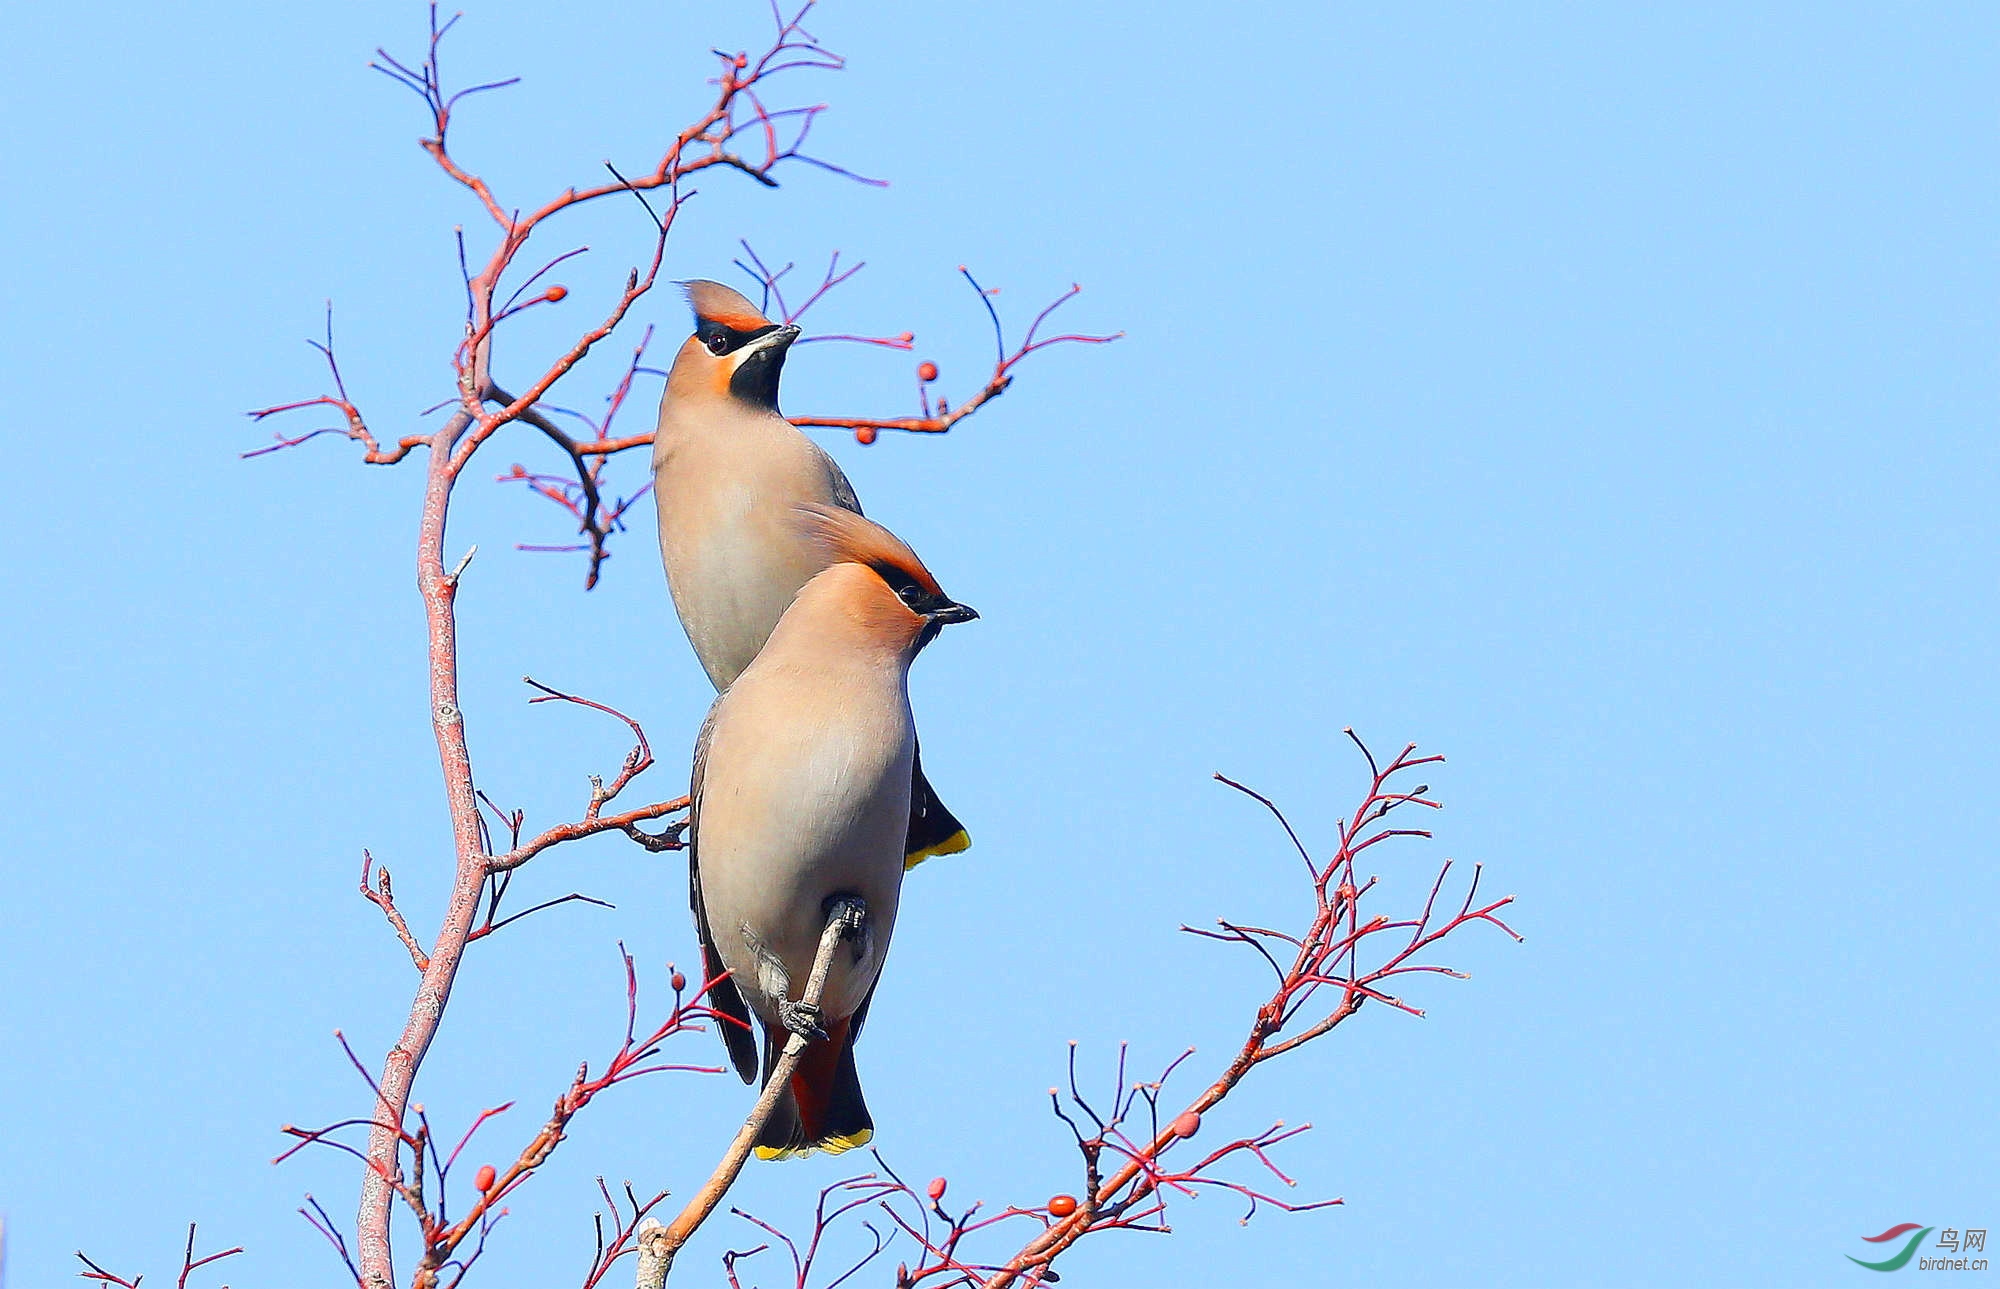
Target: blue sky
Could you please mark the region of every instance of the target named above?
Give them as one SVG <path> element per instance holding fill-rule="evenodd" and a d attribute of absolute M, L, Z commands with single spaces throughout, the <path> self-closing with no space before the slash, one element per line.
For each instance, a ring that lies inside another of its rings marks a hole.
<path fill-rule="evenodd" d="M 990 336 L 955 266 L 971 264 L 1017 324 L 1076 279 L 1068 323 L 1128 339 L 1039 357 L 1005 397 L 945 440 L 825 438 L 866 499 L 984 619 L 929 650 L 914 678 L 928 767 L 979 844 L 916 875 L 859 1063 L 890 1162 L 961 1197 L 1034 1204 L 1079 1182 L 1045 1098 L 1073 1038 L 1101 1073 L 1126 1039 L 1143 1066 L 1195 1045 L 1204 1072 L 1236 1044 L 1259 995 L 1253 962 L 1175 933 L 1182 920 L 1303 918 L 1295 861 L 1261 811 L 1207 779 L 1220 769 L 1276 797 L 1319 852 L 1363 782 L 1340 728 L 1444 753 L 1436 837 L 1380 859 L 1390 909 L 1415 896 L 1444 856 L 1481 861 L 1527 943 L 1472 931 L 1441 955 L 1473 978 L 1414 985 L 1424 1021 L 1378 1009 L 1245 1084 L 1208 1130 L 1313 1122 L 1283 1156 L 1303 1198 L 1345 1196 L 1346 1207 L 1239 1226 L 1227 1200 L 1182 1205 L 1173 1238 L 1103 1235 L 1063 1264 L 1068 1284 L 1839 1284 L 1865 1276 L 1843 1257 L 1892 1224 L 2000 1225 L 1994 1114 L 1996 341 L 1995 11 L 1983 6 L 1085 6 L 828 5 L 815 28 L 852 65 L 799 91 L 834 106 L 816 135 L 826 156 L 893 183 L 880 191 L 801 171 L 776 192 L 708 179 L 673 236 L 669 276 L 727 276 L 737 237 L 810 266 L 836 248 L 870 266 L 814 317 L 824 329 L 919 333 L 917 355 L 810 346 L 787 373 L 789 411 L 904 413 L 922 356 L 956 397 L 983 365 Z M 341 1118 L 366 1104 L 330 1033 L 378 1057 L 408 1004 L 409 963 L 353 887 L 362 846 L 392 866 L 414 920 L 433 926 L 448 870 L 411 571 L 419 471 L 364 468 L 336 441 L 246 463 L 246 408 L 320 392 L 311 336 L 332 297 L 349 386 L 387 434 L 445 395 L 459 309 L 449 229 L 480 218 L 418 151 L 419 104 L 365 67 L 373 47 L 417 48 L 420 5 L 30 7 L 14 16 L 0 357 L 18 447 L 8 526 L 4 805 L 13 856 L 0 921 L 0 1178 L 13 1285 L 59 1284 L 80 1246 L 114 1269 L 170 1277 L 184 1223 L 248 1248 L 229 1283 L 339 1285 L 340 1267 L 293 1212 L 307 1190 L 350 1216 L 355 1170 L 331 1153 L 271 1168 L 280 1124 Z M 461 600 L 463 685 L 483 786 L 542 824 L 568 817 L 625 745 L 601 717 L 524 703 L 523 673 L 633 711 L 664 754 L 652 789 L 670 795 L 709 693 L 673 622 L 643 513 L 588 596 L 576 558 L 511 549 L 564 537 L 554 509 L 478 481 L 465 487 L 449 545 L 482 548 Z M 418 1093 L 440 1122 L 520 1099 L 479 1141 L 510 1156 L 579 1061 L 607 1057 L 623 1019 L 617 941 L 650 973 L 692 956 L 680 860 L 602 838 L 531 865 L 522 902 L 582 889 L 618 907 L 558 909 L 475 947 Z M 703 102 L 708 50 L 762 39 L 760 7 L 603 4 L 576 18 L 502 0 L 471 7 L 446 72 L 525 83 L 464 107 L 456 147 L 520 204 L 646 157 Z M 568 1283 L 587 1261 L 594 1175 L 687 1193 L 748 1103 L 735 1081 L 666 1075 L 593 1105 L 496 1234 L 486 1283 Z M 570 305 L 522 320 L 512 371 L 566 339 L 646 249 L 632 210 L 578 219 Z M 733 1200 L 793 1231 L 839 1161 L 754 1168 Z M 718 1253 L 758 1242 L 726 1216 L 686 1256 L 683 1279 L 719 1284 Z M 677 341 L 685 315 L 664 291 L 636 314 Z M 610 355 L 565 387 L 587 407 L 615 378 Z M 489 450 L 495 470 L 550 457 L 521 437 Z"/>

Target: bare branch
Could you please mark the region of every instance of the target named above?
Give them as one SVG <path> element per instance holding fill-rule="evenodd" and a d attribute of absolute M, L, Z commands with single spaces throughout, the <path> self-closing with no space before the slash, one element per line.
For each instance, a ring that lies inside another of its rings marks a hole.
<path fill-rule="evenodd" d="M 789 1086 L 790 1081 L 810 1042 L 803 1034 L 791 1033 L 775 1065 L 768 1073 L 762 1093 L 712 1175 L 668 1226 L 665 1235 L 659 1239 L 658 1254 L 668 1266 L 690 1237 L 710 1215 L 732 1185 L 747 1160 L 758 1135 Z M 822 932 L 814 964 L 801 1001 L 810 1008 L 819 1006 L 836 949 L 850 928 L 841 905 L 836 905 Z"/>

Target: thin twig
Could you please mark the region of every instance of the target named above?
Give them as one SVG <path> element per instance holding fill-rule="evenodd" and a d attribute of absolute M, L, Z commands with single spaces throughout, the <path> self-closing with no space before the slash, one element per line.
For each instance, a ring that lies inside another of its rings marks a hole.
<path fill-rule="evenodd" d="M 670 1224 L 656 1246 L 656 1255 L 670 1268 L 673 1258 L 722 1200 L 745 1164 L 758 1136 L 781 1097 L 787 1093 L 792 1076 L 810 1044 L 807 1036 L 793 1031 L 766 1080 L 763 1091 L 713 1173 Z M 835 952 L 848 929 L 843 906 L 836 906 L 824 927 L 813 966 L 802 1000 L 807 1007 L 819 1007 Z"/>

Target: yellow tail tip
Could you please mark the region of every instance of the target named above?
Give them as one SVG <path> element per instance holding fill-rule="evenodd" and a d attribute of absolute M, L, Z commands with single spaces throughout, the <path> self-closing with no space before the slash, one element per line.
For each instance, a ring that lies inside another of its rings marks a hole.
<path fill-rule="evenodd" d="M 961 853 L 971 848 L 972 842 L 968 832 L 962 828 L 943 841 L 907 854 L 905 858 L 905 871 L 908 872 L 929 858 Z"/>
<path fill-rule="evenodd" d="M 825 1153 L 836 1155 L 866 1145 L 873 1139 L 873 1129 L 862 1129 L 852 1134 L 830 1137 L 817 1144 Z"/>
<path fill-rule="evenodd" d="M 813 1144 L 797 1147 L 776 1147 L 759 1145 L 754 1148 L 755 1156 L 761 1160 L 776 1160 L 806 1157 L 821 1151 L 831 1155 L 837 1155 L 868 1144 L 873 1138 L 873 1129 L 863 1129 L 853 1134 L 831 1136 Z"/>

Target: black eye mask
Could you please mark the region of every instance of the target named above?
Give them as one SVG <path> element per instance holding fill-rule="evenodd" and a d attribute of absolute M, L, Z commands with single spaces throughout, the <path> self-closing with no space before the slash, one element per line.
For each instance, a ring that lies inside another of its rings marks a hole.
<path fill-rule="evenodd" d="M 716 321 L 699 320 L 694 336 L 713 354 L 719 357 L 730 354 L 756 339 L 779 329 L 778 324 L 768 324 L 760 328 L 745 330 L 734 329 Z"/>

